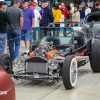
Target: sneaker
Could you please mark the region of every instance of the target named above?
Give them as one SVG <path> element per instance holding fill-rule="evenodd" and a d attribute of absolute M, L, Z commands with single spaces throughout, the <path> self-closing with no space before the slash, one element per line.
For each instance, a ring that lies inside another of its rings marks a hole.
<path fill-rule="evenodd" d="M 18 59 L 16 57 L 13 62 L 13 63 L 16 68 L 20 68 L 20 64 L 22 63 L 18 63 Z"/>
<path fill-rule="evenodd" d="M 24 53 L 20 55 L 23 56 L 24 60 L 31 58 L 29 57 L 29 53 L 24 52 Z"/>
<path fill-rule="evenodd" d="M 29 52 L 28 53 L 26 52 L 22 53 L 21 56 L 23 56 L 27 54 L 28 56 Z"/>
<path fill-rule="evenodd" d="M 7 51 L 4 51 L 4 54 L 7 54 Z"/>
<path fill-rule="evenodd" d="M 25 52 L 20 55 L 22 56 L 26 54 L 28 53 Z"/>

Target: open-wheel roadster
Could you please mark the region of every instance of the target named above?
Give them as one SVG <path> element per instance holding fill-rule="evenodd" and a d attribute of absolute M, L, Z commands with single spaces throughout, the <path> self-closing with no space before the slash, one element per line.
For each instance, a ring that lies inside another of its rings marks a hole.
<path fill-rule="evenodd" d="M 67 32 L 61 33 L 60 31 L 58 36 L 53 36 L 53 34 L 50 36 L 46 36 L 42 38 L 38 44 L 33 44 L 32 47 L 32 51 L 29 52 L 29 54 L 22 54 L 18 57 L 16 61 L 15 66 L 19 67 L 23 67 L 23 70 L 22 70 L 15 72 L 12 71 L 12 64 L 10 60 L 9 56 L 4 54 L 0 55 L 0 63 L 7 72 L 12 76 L 13 76 L 18 79 L 43 80 L 43 79 L 54 80 L 58 80 L 62 78 L 63 82 L 64 85 L 66 89 L 71 89 L 75 87 L 77 80 L 77 76 L 78 72 L 77 68 L 84 65 L 90 60 L 91 67 L 94 72 L 100 72 L 100 60 L 99 62 L 100 54 L 99 50 L 100 44 L 99 40 L 92 44 L 92 40 L 93 36 L 94 35 L 85 33 L 85 31 L 81 30 L 79 31 L 78 27 L 74 28 L 69 27 L 65 27 L 65 29 L 63 29 Z"/>

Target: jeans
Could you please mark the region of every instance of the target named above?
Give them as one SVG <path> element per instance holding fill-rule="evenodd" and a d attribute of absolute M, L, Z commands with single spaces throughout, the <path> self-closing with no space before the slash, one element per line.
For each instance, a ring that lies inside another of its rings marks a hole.
<path fill-rule="evenodd" d="M 51 36 L 51 29 L 49 28 L 43 28 L 44 32 L 45 35 L 43 36 Z"/>
<path fill-rule="evenodd" d="M 32 40 L 39 40 L 40 38 L 40 28 L 34 28 L 34 32 L 32 34 Z"/>
<path fill-rule="evenodd" d="M 29 40 L 30 41 L 31 40 L 31 36 L 29 35 L 31 35 L 30 30 L 22 30 L 21 33 L 21 40 Z"/>
<path fill-rule="evenodd" d="M 8 30 L 8 35 L 7 33 L 8 38 L 8 42 L 10 55 L 11 59 L 13 60 L 18 57 L 20 46 L 21 34 L 21 30 Z"/>
<path fill-rule="evenodd" d="M 0 54 L 4 53 L 6 44 L 7 34 L 1 33 L 0 34 Z"/>
<path fill-rule="evenodd" d="M 84 19 L 80 19 L 80 26 L 83 26 L 84 24 Z"/>
<path fill-rule="evenodd" d="M 57 27 L 57 28 L 53 28 L 53 32 L 54 36 L 59 36 L 59 34 L 60 24 L 55 24 L 55 27 Z"/>

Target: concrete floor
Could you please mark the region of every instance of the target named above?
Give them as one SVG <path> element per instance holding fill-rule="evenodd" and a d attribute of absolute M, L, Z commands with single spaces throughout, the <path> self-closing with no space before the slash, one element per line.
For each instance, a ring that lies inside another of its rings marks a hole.
<path fill-rule="evenodd" d="M 62 80 L 58 81 L 60 82 L 50 81 L 34 81 L 18 80 L 18 81 L 14 79 L 13 79 L 15 84 L 16 94 L 16 100 L 100 100 L 100 73 L 93 73 L 90 67 L 89 62 L 87 65 L 83 66 L 82 67 L 78 69 L 78 80 L 75 88 L 71 90 L 66 90 L 63 85 Z M 25 50 L 23 46 L 21 46 L 21 52 L 23 52 Z"/>

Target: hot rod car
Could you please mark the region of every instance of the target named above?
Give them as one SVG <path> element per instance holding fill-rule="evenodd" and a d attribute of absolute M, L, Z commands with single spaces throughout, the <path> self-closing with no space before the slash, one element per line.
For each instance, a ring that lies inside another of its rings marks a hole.
<path fill-rule="evenodd" d="M 0 63 L 7 72 L 12 76 L 13 76 L 18 79 L 22 79 L 39 80 L 47 79 L 52 80 L 57 80 L 62 78 L 63 82 L 64 85 L 66 89 L 71 89 L 75 87 L 77 80 L 77 76 L 78 72 L 77 68 L 84 65 L 90 60 L 91 67 L 94 72 L 100 72 L 100 60 L 99 62 L 100 56 L 100 41 L 97 41 L 92 44 L 93 35 L 85 33 L 85 31 L 81 30 L 81 31 L 73 29 L 74 28 L 69 27 L 65 27 L 66 32 L 62 33 L 59 32 L 59 36 L 58 37 L 56 36 L 47 36 L 43 37 L 38 44 L 34 44 L 32 45 L 32 49 L 29 53 L 29 54 L 24 53 L 19 56 L 16 61 L 14 65 L 17 67 L 23 67 L 23 70 L 22 70 L 15 72 L 12 71 L 12 65 L 9 56 L 8 56 L 4 54 L 0 56 Z"/>

